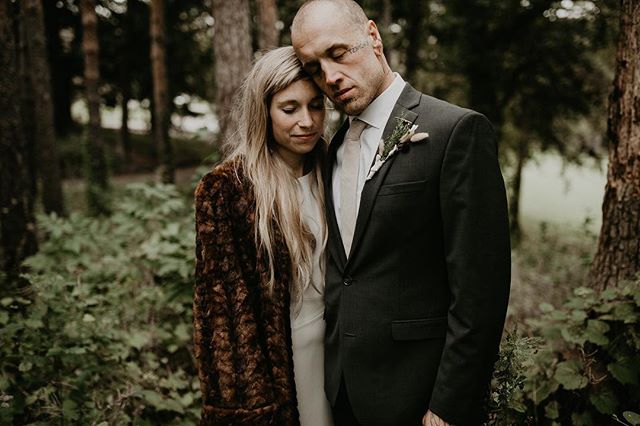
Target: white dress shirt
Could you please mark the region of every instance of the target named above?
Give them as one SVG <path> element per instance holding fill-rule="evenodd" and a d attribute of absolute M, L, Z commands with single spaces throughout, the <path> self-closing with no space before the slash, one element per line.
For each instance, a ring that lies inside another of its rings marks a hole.
<path fill-rule="evenodd" d="M 395 77 L 392 83 L 386 90 L 370 103 L 368 107 L 358 116 L 349 116 L 350 123 L 355 117 L 367 124 L 360 138 L 361 144 L 359 162 L 357 186 L 357 196 L 356 215 L 359 209 L 361 195 L 365 180 L 379 146 L 385 126 L 397 101 L 405 86 L 405 82 L 398 73 L 394 73 Z M 336 155 L 336 162 L 333 168 L 332 177 L 332 193 L 336 217 L 340 218 L 340 198 L 341 190 L 340 186 L 344 144 L 338 148 Z M 338 220 L 339 229 L 342 235 L 340 220 Z"/>

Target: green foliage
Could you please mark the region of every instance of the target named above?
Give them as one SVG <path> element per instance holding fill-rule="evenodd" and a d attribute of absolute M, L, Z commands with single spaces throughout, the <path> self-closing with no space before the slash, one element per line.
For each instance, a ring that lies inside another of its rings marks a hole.
<path fill-rule="evenodd" d="M 56 423 L 65 424 L 126 424 L 135 420 L 136 424 L 194 424 L 199 416 L 198 380 L 191 353 L 191 313 L 194 234 L 192 205 L 172 186 L 128 185 L 123 197 L 117 200 L 111 218 L 94 219 L 75 213 L 65 219 L 52 216 L 39 216 L 39 225 L 46 238 L 39 253 L 25 261 L 30 271 L 26 276 L 31 284 L 28 292 L 11 292 L 0 297 L 0 424 Z"/>
<path fill-rule="evenodd" d="M 488 404 L 489 419 L 488 423 L 492 425 L 499 425 L 522 424 L 528 418 L 527 407 L 524 402 L 524 385 L 528 369 L 532 367 L 532 359 L 541 344 L 541 339 L 534 337 L 519 337 L 516 329 L 512 332 L 506 332 L 501 345 L 498 359 L 495 365 Z"/>
<path fill-rule="evenodd" d="M 611 422 L 613 414 L 640 406 L 640 336 L 638 325 L 640 321 L 640 279 L 633 282 L 625 282 L 599 293 L 587 288 L 576 288 L 573 296 L 561 307 L 557 309 L 550 305 L 542 307 L 543 317 L 529 321 L 534 333 L 542 335 L 546 342 L 534 356 L 525 381 L 525 401 L 535 418 L 553 420 L 562 424 L 605 424 Z"/>

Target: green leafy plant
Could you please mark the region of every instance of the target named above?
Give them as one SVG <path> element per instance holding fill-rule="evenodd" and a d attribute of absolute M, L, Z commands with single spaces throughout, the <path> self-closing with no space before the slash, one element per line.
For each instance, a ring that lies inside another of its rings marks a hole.
<path fill-rule="evenodd" d="M 25 262 L 30 271 L 26 276 L 31 285 L 26 291 L 5 291 L 0 300 L 0 424 L 126 424 L 135 420 L 136 424 L 195 424 L 199 415 L 199 386 L 192 356 L 191 306 L 194 242 L 193 210 L 191 203 L 171 185 L 129 185 L 123 195 L 116 200 L 111 218 L 94 219 L 76 213 L 65 219 L 52 216 L 41 216 L 38 221 L 46 240 L 39 253 Z"/>
<path fill-rule="evenodd" d="M 623 282 L 600 293 L 587 288 L 577 288 L 572 296 L 560 309 L 547 304 L 540 307 L 544 314 L 542 318 L 528 321 L 534 330 L 545 338 L 545 343 L 535 355 L 525 383 L 526 400 L 537 419 L 544 419 L 561 424 L 599 425 L 611 422 L 614 414 L 620 410 L 640 406 L 640 334 L 638 326 L 640 319 L 640 279 L 632 282 Z"/>

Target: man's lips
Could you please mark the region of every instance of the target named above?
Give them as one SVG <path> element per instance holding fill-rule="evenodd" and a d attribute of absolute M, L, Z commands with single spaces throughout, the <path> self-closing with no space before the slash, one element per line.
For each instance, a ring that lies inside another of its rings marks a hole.
<path fill-rule="evenodd" d="M 351 92 L 353 88 L 347 88 L 345 89 L 344 89 L 334 93 L 334 99 L 337 101 L 341 102 L 349 98 Z"/>

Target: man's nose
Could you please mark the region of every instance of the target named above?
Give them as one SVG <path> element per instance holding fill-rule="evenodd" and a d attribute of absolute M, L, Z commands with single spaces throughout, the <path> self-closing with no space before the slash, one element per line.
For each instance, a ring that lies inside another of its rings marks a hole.
<path fill-rule="evenodd" d="M 339 71 L 338 67 L 333 64 L 325 62 L 322 66 L 322 70 L 324 75 L 325 82 L 327 86 L 337 86 L 341 78 L 341 74 Z"/>

